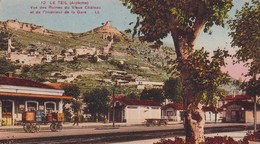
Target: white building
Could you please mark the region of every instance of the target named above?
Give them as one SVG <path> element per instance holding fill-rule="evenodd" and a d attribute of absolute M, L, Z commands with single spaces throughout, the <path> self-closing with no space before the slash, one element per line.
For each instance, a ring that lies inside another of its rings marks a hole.
<path fill-rule="evenodd" d="M 160 119 L 161 117 L 161 107 L 160 103 L 149 100 L 137 100 L 133 99 L 117 98 L 114 103 L 115 107 L 115 121 L 117 122 L 136 123 L 144 123 L 145 121 L 145 119 L 153 118 Z"/>
<path fill-rule="evenodd" d="M 52 62 L 53 60 L 54 55 L 47 54 L 46 57 L 46 62 Z"/>
<path fill-rule="evenodd" d="M 182 104 L 176 103 L 171 103 L 167 104 L 167 105 L 163 107 L 162 117 L 165 119 L 168 119 L 169 121 L 180 122 L 183 120 L 183 108 Z"/>
<path fill-rule="evenodd" d="M 81 48 L 75 49 L 75 54 L 76 56 L 89 55 L 95 55 L 97 53 L 97 49 L 96 48 L 84 47 L 85 48 Z"/>
<path fill-rule="evenodd" d="M 204 112 L 205 116 L 205 122 L 220 122 L 221 120 L 221 118 L 223 114 L 222 110 L 219 108 L 215 108 L 211 107 L 203 106 L 203 108 L 202 108 Z"/>
<path fill-rule="evenodd" d="M 164 84 L 163 82 L 158 82 L 144 81 L 136 81 L 137 89 L 153 88 L 162 88 Z"/>

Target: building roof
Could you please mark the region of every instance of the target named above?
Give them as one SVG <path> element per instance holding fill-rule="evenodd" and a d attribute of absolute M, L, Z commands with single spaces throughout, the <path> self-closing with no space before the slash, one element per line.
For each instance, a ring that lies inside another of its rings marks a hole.
<path fill-rule="evenodd" d="M 223 109 L 221 108 L 217 108 L 210 106 L 203 106 L 202 109 L 204 112 L 213 112 L 214 113 L 223 111 Z"/>
<path fill-rule="evenodd" d="M 178 110 L 183 110 L 183 105 L 179 103 L 170 103 L 166 105 L 165 108 L 170 108 L 168 107 Z"/>
<path fill-rule="evenodd" d="M 62 89 L 63 86 L 68 85 L 70 84 L 67 83 L 46 83 L 46 85 L 48 85 L 56 89 Z"/>
<path fill-rule="evenodd" d="M 171 103 L 167 104 L 164 108 L 170 108 L 168 107 L 178 110 L 183 110 L 183 105 L 179 103 Z M 215 109 L 214 107 L 203 106 L 202 110 L 206 112 L 207 111 L 216 112 L 216 109 L 219 113 L 219 111 L 223 111 L 219 108 Z"/>
<path fill-rule="evenodd" d="M 74 98 L 70 96 L 65 96 L 49 95 L 37 94 L 21 93 L 5 92 L 0 92 L 0 97 L 8 96 L 9 97 L 26 97 L 37 98 L 52 99 L 60 99 L 71 100 Z"/>
<path fill-rule="evenodd" d="M 253 102 L 243 101 L 231 101 L 233 102 L 228 102 L 228 103 L 222 106 L 222 108 L 226 108 L 232 105 L 236 105 L 244 108 L 244 110 L 250 110 L 250 111 L 254 109 L 254 103 Z M 257 110 L 260 110 L 260 105 L 258 104 L 256 104 L 257 108 Z"/>
<path fill-rule="evenodd" d="M 121 102 L 126 105 L 132 105 L 147 106 L 160 106 L 162 105 L 158 102 L 157 102 L 150 100 L 142 100 L 130 99 L 120 98 L 116 98 L 118 99 L 114 99 Z"/>
<path fill-rule="evenodd" d="M 54 89 L 58 89 L 56 88 L 55 88 L 51 86 L 41 83 L 33 81 L 32 80 L 19 78 L 13 77 L 9 78 L 11 77 L 6 77 L 0 76 L 0 85 L 6 85 L 21 86 L 28 87 L 39 88 Z"/>
<path fill-rule="evenodd" d="M 229 95 L 225 97 L 224 100 L 229 101 L 237 101 L 246 100 L 250 100 L 253 98 L 251 96 L 247 95 L 234 95 L 236 96 L 232 95 Z"/>

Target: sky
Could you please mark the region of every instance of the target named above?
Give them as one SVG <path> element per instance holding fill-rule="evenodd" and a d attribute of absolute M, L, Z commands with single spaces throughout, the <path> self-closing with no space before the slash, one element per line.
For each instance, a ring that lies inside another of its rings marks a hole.
<path fill-rule="evenodd" d="M 13 20 L 15 19 L 22 22 L 33 23 L 37 25 L 43 26 L 44 28 L 53 30 L 79 33 L 88 31 L 101 25 L 108 20 L 112 21 L 112 25 L 121 31 L 123 31 L 129 28 L 133 28 L 128 23 L 136 21 L 136 15 L 130 13 L 130 10 L 125 7 L 121 4 L 120 0 L 0 0 L 0 21 Z M 231 48 L 230 43 L 231 39 L 228 36 L 228 29 L 226 26 L 225 28 L 214 26 L 212 29 L 212 35 L 209 35 L 202 32 L 199 37 L 196 43 L 195 48 L 205 47 L 205 50 L 212 51 L 218 48 L 225 48 L 230 51 L 231 54 L 235 53 L 235 49 Z M 237 79 L 241 78 L 243 81 L 245 78 L 241 76 L 241 73 L 246 73 L 247 69 L 243 67 L 243 64 L 233 65 L 230 59 L 226 61 L 229 63 L 226 68 L 223 68 L 224 71 L 228 71 L 231 76 Z M 38 8 L 41 6 L 61 7 L 70 6 L 69 14 L 43 14 L 43 10 Z M 234 0 L 234 6 L 231 12 L 230 11 L 230 16 L 234 16 L 235 10 L 241 8 L 244 3 L 250 0 Z M 166 38 L 165 37 L 164 42 L 168 45 L 173 45 L 173 42 L 170 36 Z M 91 6 L 98 7 L 98 9 L 90 9 L 84 10 L 85 6 Z M 70 5 L 71 2 L 83 2 L 86 4 L 80 4 L 76 5 L 74 4 Z M 74 10 L 71 6 L 76 6 L 84 8 L 82 9 Z M 41 11 L 41 14 L 31 14 L 31 11 Z M 77 11 L 86 12 L 86 14 L 78 14 Z M 71 11 L 75 11 L 76 14 L 72 14 Z M 37 9 L 32 9 L 33 7 L 37 7 Z"/>

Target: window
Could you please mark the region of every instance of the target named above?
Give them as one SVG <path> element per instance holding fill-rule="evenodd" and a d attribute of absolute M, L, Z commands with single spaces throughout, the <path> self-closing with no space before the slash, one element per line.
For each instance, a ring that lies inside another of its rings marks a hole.
<path fill-rule="evenodd" d="M 171 111 L 167 111 L 167 116 L 173 116 L 173 112 Z"/>
<path fill-rule="evenodd" d="M 55 110 L 54 104 L 52 103 L 47 103 L 46 105 L 46 109 L 47 113 L 50 113 Z"/>
<path fill-rule="evenodd" d="M 120 106 L 120 102 L 116 102 L 115 106 Z"/>
<path fill-rule="evenodd" d="M 38 110 L 38 104 L 40 104 L 36 101 L 26 101 L 26 110 L 29 111 L 34 111 Z"/>
<path fill-rule="evenodd" d="M 51 101 L 47 102 L 44 103 L 45 107 L 45 111 L 46 113 L 50 113 L 54 111 L 56 111 L 56 103 Z"/>
<path fill-rule="evenodd" d="M 37 104 L 33 102 L 28 102 L 27 105 L 27 110 L 29 111 L 33 111 L 37 110 Z"/>

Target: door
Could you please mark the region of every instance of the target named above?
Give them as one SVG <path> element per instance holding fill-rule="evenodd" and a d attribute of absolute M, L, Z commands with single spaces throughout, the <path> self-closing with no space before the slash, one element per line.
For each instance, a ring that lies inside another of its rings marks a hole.
<path fill-rule="evenodd" d="M 236 111 L 236 122 L 240 122 L 240 112 L 238 111 Z"/>
<path fill-rule="evenodd" d="M 232 110 L 231 113 L 231 122 L 240 122 L 240 111 L 234 110 Z"/>
<path fill-rule="evenodd" d="M 5 126 L 11 126 L 12 124 L 13 119 L 12 118 L 13 102 L 11 101 L 2 101 L 2 125 Z"/>

